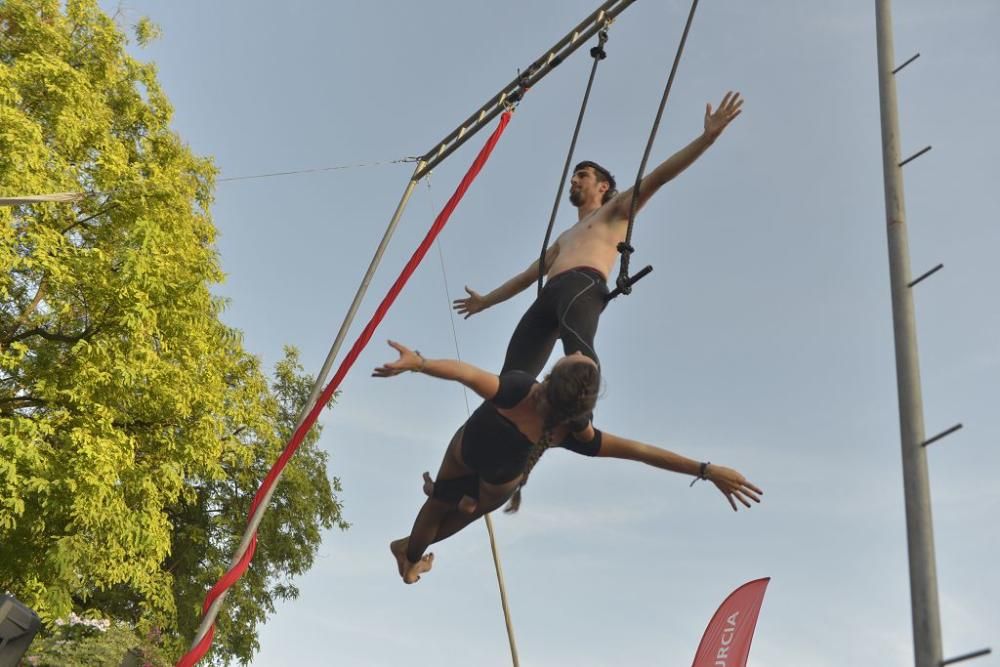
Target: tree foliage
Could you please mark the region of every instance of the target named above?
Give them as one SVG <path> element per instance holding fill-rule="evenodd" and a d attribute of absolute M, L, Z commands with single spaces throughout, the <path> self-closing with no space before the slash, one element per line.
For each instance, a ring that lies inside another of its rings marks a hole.
<path fill-rule="evenodd" d="M 36 639 L 20 663 L 26 667 L 123 667 L 130 665 L 145 667 L 169 667 L 174 664 L 162 651 L 155 633 L 143 637 L 125 622 L 82 618 L 73 614 L 67 619 L 58 622 L 46 636 Z"/>
<path fill-rule="evenodd" d="M 246 516 L 250 497 L 290 431 L 311 385 L 289 349 L 270 385 L 256 360 L 243 349 L 240 334 L 219 320 L 224 303 L 210 291 L 222 278 L 210 213 L 215 170 L 210 160 L 196 156 L 169 127 L 173 110 L 157 82 L 155 67 L 129 56 L 123 31 L 90 0 L 0 0 L 0 195 L 77 191 L 89 193 L 79 202 L 0 208 L 0 497 L 0 588 L 13 592 L 48 623 L 85 609 L 135 625 L 142 632 L 159 629 L 175 651 L 190 639 L 205 589 L 223 571 Z M 216 658 L 248 660 L 256 648 L 255 629 L 279 599 L 297 594 L 290 578 L 310 568 L 323 529 L 343 525 L 324 453 L 315 448 L 316 430 L 289 466 L 265 523 L 253 568 L 229 598 L 218 628 Z M 135 36 L 141 43 L 156 36 L 156 26 L 140 20 Z"/>

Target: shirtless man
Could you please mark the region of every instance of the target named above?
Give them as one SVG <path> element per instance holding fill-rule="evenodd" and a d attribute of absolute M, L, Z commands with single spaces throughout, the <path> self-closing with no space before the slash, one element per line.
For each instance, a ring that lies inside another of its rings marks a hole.
<path fill-rule="evenodd" d="M 593 347 L 599 318 L 606 302 L 608 277 L 618 257 L 617 244 L 625 240 L 629 213 L 632 202 L 632 188 L 616 194 L 614 178 L 608 171 L 596 163 L 585 161 L 576 166 L 571 181 L 569 200 L 578 210 L 578 222 L 561 234 L 545 254 L 546 283 L 539 296 L 522 317 L 509 343 L 502 371 L 523 370 L 537 377 L 549 358 L 557 338 L 561 338 L 566 355 L 579 351 L 598 362 L 598 357 Z M 738 93 L 727 92 L 714 114 L 710 104 L 705 105 L 704 133 L 649 172 L 641 181 L 638 202 L 639 209 L 665 184 L 690 166 L 718 137 L 732 120 L 740 114 L 743 101 Z M 531 266 L 484 296 L 466 287 L 469 297 L 454 300 L 454 309 L 467 317 L 511 298 L 535 282 L 539 273 L 539 263 L 537 259 Z"/>

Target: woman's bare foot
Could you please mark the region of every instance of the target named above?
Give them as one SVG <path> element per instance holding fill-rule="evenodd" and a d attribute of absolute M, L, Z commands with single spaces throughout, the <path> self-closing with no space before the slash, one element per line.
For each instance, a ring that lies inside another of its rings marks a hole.
<path fill-rule="evenodd" d="M 415 563 L 412 563 L 407 560 L 405 566 L 405 570 L 402 575 L 404 583 L 409 584 L 413 584 L 420 580 L 420 575 L 430 571 L 433 565 L 434 557 L 434 553 L 428 553 Z"/>
<path fill-rule="evenodd" d="M 390 544 L 390 549 L 397 562 L 399 575 L 403 577 L 407 563 L 406 552 L 409 536 L 392 541 Z"/>

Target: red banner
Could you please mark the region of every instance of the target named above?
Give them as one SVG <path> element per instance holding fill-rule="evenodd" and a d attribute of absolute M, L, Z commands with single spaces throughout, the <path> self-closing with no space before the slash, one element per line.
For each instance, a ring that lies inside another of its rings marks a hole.
<path fill-rule="evenodd" d="M 747 661 L 756 624 L 766 587 L 770 579 L 769 577 L 748 582 L 729 595 L 716 612 L 705 631 L 691 667 L 745 667 Z"/>

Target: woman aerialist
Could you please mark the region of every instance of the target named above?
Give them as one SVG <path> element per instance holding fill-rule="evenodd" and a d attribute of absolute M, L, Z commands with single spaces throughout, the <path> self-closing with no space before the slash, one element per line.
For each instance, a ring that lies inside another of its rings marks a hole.
<path fill-rule="evenodd" d="M 697 461 L 654 446 L 599 431 L 589 423 L 574 432 L 568 424 L 577 424 L 593 411 L 601 384 L 597 363 L 579 352 L 561 358 L 542 382 L 522 371 L 510 371 L 498 376 L 461 361 L 428 359 L 398 343 L 388 342 L 400 354 L 397 360 L 374 369 L 375 377 L 391 377 L 408 370 L 462 383 L 485 399 L 451 439 L 435 481 L 424 472 L 424 490 L 429 497 L 419 512 L 409 536 L 393 541 L 390 546 L 404 583 L 414 583 L 433 565 L 433 554 L 424 554 L 428 546 L 452 535 L 509 500 L 508 513 L 519 510 L 522 490 L 534 465 L 549 447 L 560 446 L 584 455 L 628 459 L 713 482 L 736 511 L 738 501 L 749 508 L 763 492 L 734 469 Z"/>

